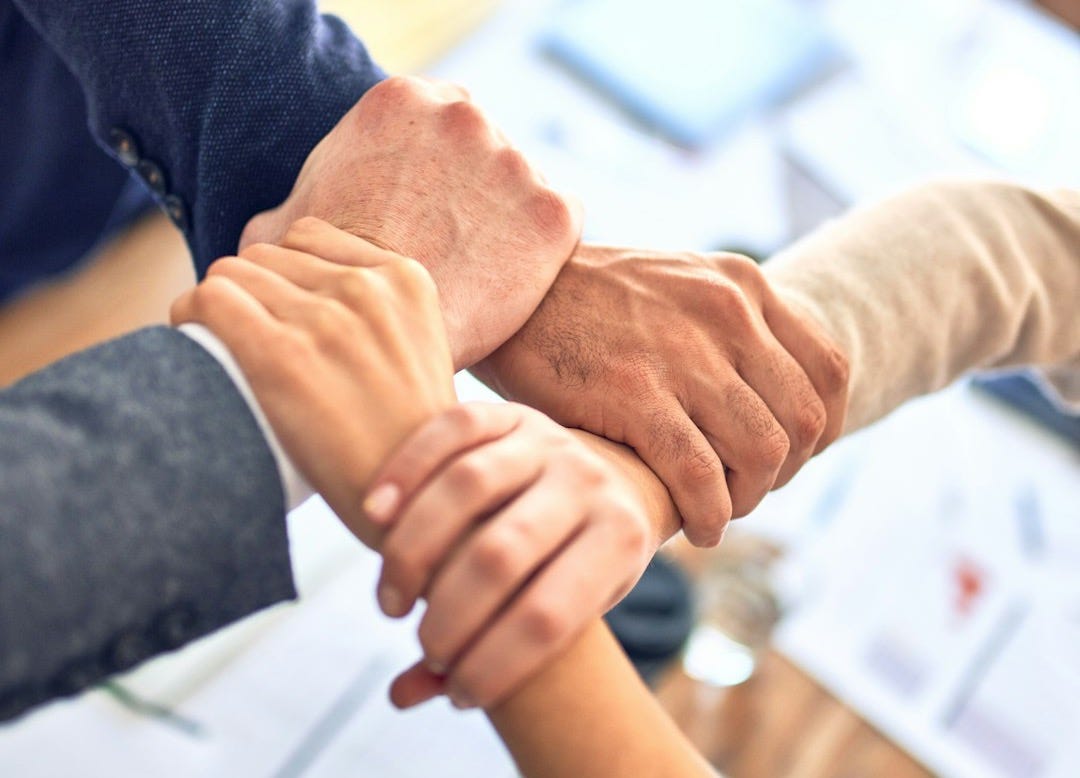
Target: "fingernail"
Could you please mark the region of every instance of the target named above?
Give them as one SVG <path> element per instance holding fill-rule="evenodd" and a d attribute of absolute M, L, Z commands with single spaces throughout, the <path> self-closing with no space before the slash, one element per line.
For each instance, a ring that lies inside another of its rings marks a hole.
<path fill-rule="evenodd" d="M 426 660 L 425 665 L 428 670 L 435 675 L 444 676 L 446 675 L 448 669 L 446 665 L 440 662 L 432 660 Z"/>
<path fill-rule="evenodd" d="M 475 707 L 475 701 L 467 694 L 460 690 L 451 688 L 448 692 L 448 696 L 453 706 L 461 711 Z"/>
<path fill-rule="evenodd" d="M 377 594 L 377 598 L 382 609 L 388 616 L 401 616 L 406 613 L 404 597 L 400 590 L 393 586 L 388 584 L 380 584 Z"/>
<path fill-rule="evenodd" d="M 384 483 L 375 488 L 367 497 L 362 506 L 365 513 L 372 522 L 383 523 L 389 521 L 398 505 L 401 496 L 399 487 L 392 483 Z"/>

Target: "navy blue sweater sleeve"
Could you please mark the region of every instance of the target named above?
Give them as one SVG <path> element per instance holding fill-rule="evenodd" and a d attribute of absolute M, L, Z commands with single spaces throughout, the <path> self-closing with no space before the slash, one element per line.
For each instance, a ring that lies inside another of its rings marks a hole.
<path fill-rule="evenodd" d="M 91 132 L 111 154 L 140 174 L 187 237 L 200 275 L 217 256 L 234 252 L 245 222 L 255 213 L 276 205 L 287 196 L 307 154 L 344 114 L 383 74 L 362 45 L 338 18 L 319 15 L 312 0 L 14 0 L 18 8 L 71 69 L 86 94 Z"/>

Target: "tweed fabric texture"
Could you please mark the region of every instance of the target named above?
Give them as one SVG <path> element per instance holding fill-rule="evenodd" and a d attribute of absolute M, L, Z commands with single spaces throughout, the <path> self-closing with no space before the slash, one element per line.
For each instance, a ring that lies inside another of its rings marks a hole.
<path fill-rule="evenodd" d="M 65 359 L 0 393 L 0 721 L 46 699 L 71 694 L 155 654 L 176 647 L 271 604 L 294 596 L 281 490 L 273 457 L 248 407 L 218 363 L 201 347 L 176 330 L 154 327 Z"/>

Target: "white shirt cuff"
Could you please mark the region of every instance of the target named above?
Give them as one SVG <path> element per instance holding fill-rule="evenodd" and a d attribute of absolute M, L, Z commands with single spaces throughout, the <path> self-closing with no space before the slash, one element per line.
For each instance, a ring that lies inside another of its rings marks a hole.
<path fill-rule="evenodd" d="M 231 353 L 218 337 L 203 325 L 190 323 L 180 325 L 179 330 L 207 350 L 221 365 L 232 380 L 253 414 L 271 450 L 277 466 L 284 494 L 287 512 L 293 510 L 314 494 L 313 490 L 296 468 L 282 446 L 261 408 L 246 378 Z"/>

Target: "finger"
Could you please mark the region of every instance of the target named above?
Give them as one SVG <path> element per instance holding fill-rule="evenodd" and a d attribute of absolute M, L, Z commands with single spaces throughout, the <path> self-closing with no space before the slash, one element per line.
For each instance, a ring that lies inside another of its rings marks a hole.
<path fill-rule="evenodd" d="M 405 495 L 406 506 L 391 527 L 380 549 L 384 560 L 378 591 L 379 602 L 387 615 L 395 617 L 406 615 L 413 607 L 417 598 L 427 589 L 432 577 L 467 531 L 505 503 L 535 483 L 544 466 L 545 458 L 525 436 L 511 434 L 472 449 L 451 460 L 413 495 Z"/>
<path fill-rule="evenodd" d="M 456 406 L 430 420 L 406 440 L 382 465 L 363 504 L 363 509 L 369 520 L 378 525 L 384 525 L 392 521 L 408 496 L 412 494 L 449 459 L 467 450 L 505 435 L 517 427 L 522 418 L 520 406 L 512 404 L 469 403 Z"/>
<path fill-rule="evenodd" d="M 182 293 L 171 305 L 169 314 L 170 318 L 170 326 L 175 327 L 185 323 L 194 322 L 194 310 L 193 312 L 195 294 L 198 287 L 194 287 Z"/>
<path fill-rule="evenodd" d="M 441 673 L 477 634 L 518 591 L 533 574 L 574 537 L 584 521 L 584 511 L 575 495 L 569 493 L 566 482 L 543 476 L 527 491 L 494 516 L 458 550 L 433 582 L 428 599 L 428 606 L 419 628 L 419 636 L 429 668 Z"/>
<path fill-rule="evenodd" d="M 266 357 L 265 343 L 278 337 L 280 324 L 261 303 L 240 286 L 226 277 L 211 277 L 180 297 L 174 304 L 170 313 L 174 325 L 185 323 L 200 323 L 212 331 L 230 351 L 250 379 Z"/>
<path fill-rule="evenodd" d="M 826 425 L 826 410 L 814 386 L 800 365 L 769 332 L 762 327 L 756 344 L 742 342 L 735 366 L 747 385 L 758 394 L 786 434 L 788 441 L 788 453 L 775 478 L 771 489 L 784 485 L 812 456 Z"/>
<path fill-rule="evenodd" d="M 446 692 L 457 707 L 490 706 L 499 702 L 559 654 L 614 600 L 630 590 L 635 576 L 630 573 L 621 585 L 610 585 L 611 575 L 620 563 L 617 538 L 607 524 L 592 524 L 564 552 L 543 570 L 483 634 L 458 659 L 447 678 Z"/>
<path fill-rule="evenodd" d="M 239 257 L 280 276 L 303 289 L 318 292 L 330 284 L 332 278 L 343 270 L 340 266 L 305 252 L 264 243 L 256 243 L 248 246 L 240 252 Z"/>
<path fill-rule="evenodd" d="M 627 428 L 626 441 L 667 487 L 683 520 L 683 532 L 694 546 L 709 547 L 718 544 L 731 517 L 732 500 L 725 474 L 725 464 L 705 436 L 674 397 L 664 399 L 663 405 L 643 415 L 646 420 L 641 427 L 632 421 Z"/>
<path fill-rule="evenodd" d="M 208 269 L 208 278 L 225 278 L 244 290 L 261 303 L 263 307 L 279 320 L 289 320 L 295 318 L 297 310 L 309 305 L 311 301 L 311 295 L 281 276 L 245 259 L 228 257 L 217 261 Z"/>
<path fill-rule="evenodd" d="M 763 309 L 765 319 L 777 340 L 802 367 L 824 405 L 826 417 L 825 427 L 816 444 L 814 453 L 818 453 L 838 438 L 843 430 L 848 401 L 848 363 L 842 352 L 830 342 L 817 325 L 804 314 L 795 310 L 771 290 L 766 293 Z"/>
<path fill-rule="evenodd" d="M 390 689 L 390 700 L 398 709 L 404 709 L 418 705 L 445 692 L 445 681 L 444 677 L 434 674 L 421 663 L 417 663 L 399 675 L 392 683 Z"/>
<path fill-rule="evenodd" d="M 284 248 L 304 252 L 337 264 L 358 267 L 375 267 L 400 259 L 399 255 L 313 217 L 306 217 L 293 222 L 280 244 Z"/>
<path fill-rule="evenodd" d="M 727 484 L 730 490 L 732 518 L 747 516 L 773 487 L 780 469 L 787 457 L 789 446 L 787 434 L 759 395 L 736 374 L 732 373 L 712 388 L 716 402 L 702 408 L 695 418 L 727 468 Z"/>

